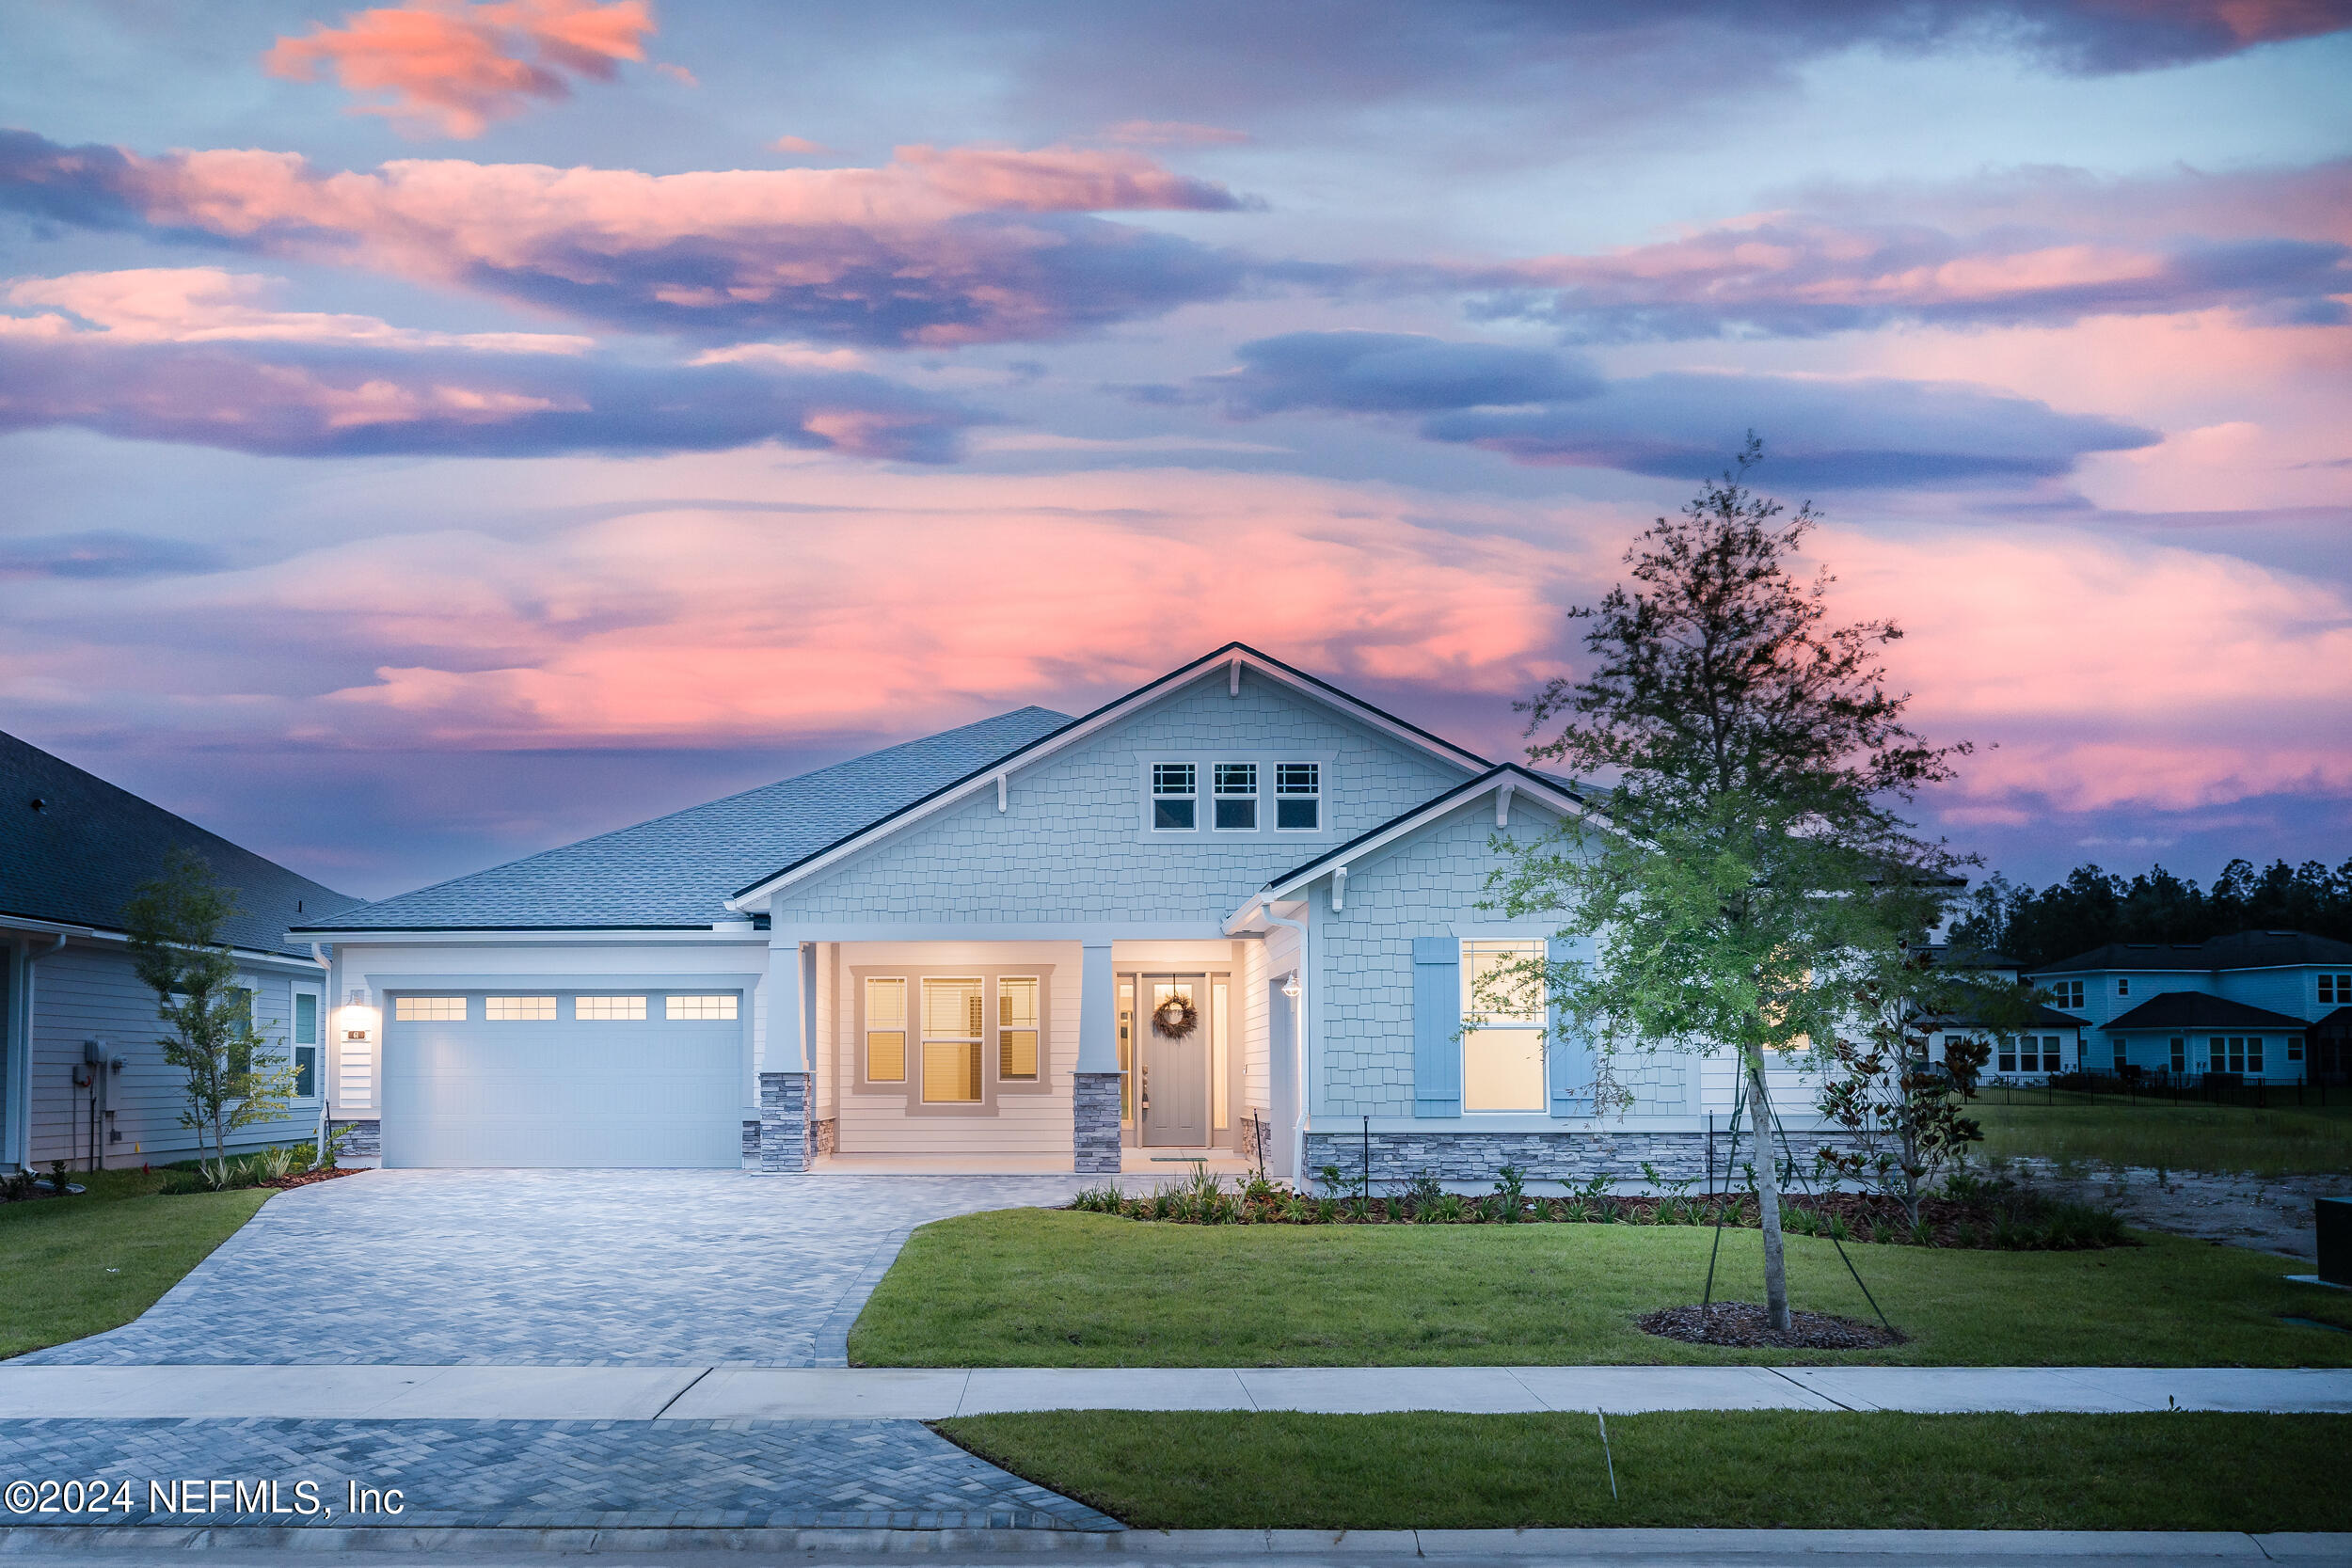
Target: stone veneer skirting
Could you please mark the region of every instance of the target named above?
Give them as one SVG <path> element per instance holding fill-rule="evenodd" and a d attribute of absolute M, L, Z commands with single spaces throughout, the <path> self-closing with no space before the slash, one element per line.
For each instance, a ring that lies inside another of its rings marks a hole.
<path fill-rule="evenodd" d="M 1117 1174 L 1121 1168 L 1120 1101 L 1121 1075 L 1116 1072 L 1073 1072 L 1073 1169 L 1079 1174 Z"/>
<path fill-rule="evenodd" d="M 354 1159 L 379 1159 L 382 1151 L 380 1118 L 354 1119 L 329 1118 L 328 1132 L 330 1140 L 349 1129 L 355 1130 L 349 1139 L 341 1146 L 341 1156 Z"/>
<path fill-rule="evenodd" d="M 807 1171 L 810 1162 L 810 1132 L 806 1107 L 810 1074 L 803 1072 L 764 1072 L 758 1073 L 761 1115 L 760 1129 L 760 1168 L 767 1173 L 788 1173 Z"/>
<path fill-rule="evenodd" d="M 1704 1132 L 1470 1132 L 1434 1130 L 1426 1132 L 1373 1132 L 1369 1139 L 1371 1180 L 1375 1191 L 1401 1186 L 1424 1171 L 1451 1183 L 1491 1184 L 1505 1163 L 1519 1166 L 1529 1182 L 1583 1183 L 1598 1177 L 1637 1183 L 1645 1180 L 1645 1161 L 1665 1180 L 1708 1180 L 1710 1134 Z M 1323 1166 L 1338 1166 L 1340 1191 L 1351 1190 L 1361 1180 L 1367 1141 L 1362 1133 L 1311 1132 L 1306 1138 L 1309 1180 L 1321 1186 Z M 1812 1177 L 1815 1149 L 1846 1142 L 1844 1133 L 1788 1131 L 1788 1144 L 1806 1177 Z M 1726 1180 L 1725 1162 L 1731 1147 L 1727 1130 L 1712 1133 L 1714 1173 L 1719 1183 Z M 1753 1162 L 1756 1146 L 1743 1129 L 1739 1147 L 1739 1164 Z M 1731 1172 L 1730 1180 L 1744 1187 L 1744 1173 Z"/>

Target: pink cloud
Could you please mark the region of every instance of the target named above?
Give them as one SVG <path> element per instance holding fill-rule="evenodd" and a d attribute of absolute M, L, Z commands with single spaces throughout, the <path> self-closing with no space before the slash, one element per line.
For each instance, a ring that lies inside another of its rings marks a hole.
<path fill-rule="evenodd" d="M 469 138 L 479 135 L 492 120 L 513 118 L 536 103 L 568 98 L 571 77 L 612 80 L 620 62 L 644 60 L 644 40 L 656 28 L 647 0 L 498 0 L 483 4 L 448 4 L 373 8 L 347 15 L 340 29 L 317 25 L 307 37 L 281 37 L 262 58 L 272 75 L 311 82 L 326 69 L 351 93 L 385 95 L 389 101 L 358 105 L 354 112 L 388 116 L 408 130 Z"/>
<path fill-rule="evenodd" d="M 158 229 L 200 230 L 266 253 L 364 266 L 416 278 L 460 285 L 633 328 L 948 344 L 1056 335 L 1233 292 L 1245 269 L 1237 260 L 1179 237 L 1109 224 L 1088 214 L 1108 211 L 1233 209 L 1239 203 L 1220 185 L 1170 173 L 1135 152 L 906 146 L 882 167 L 751 169 L 654 175 L 630 170 L 426 160 L 393 161 L 370 173 L 317 171 L 297 154 L 252 150 L 199 150 L 151 157 L 106 149 L 60 149 L 22 134 L 0 134 L 0 197 L 99 223 L 127 208 Z"/>
<path fill-rule="evenodd" d="M 282 280 L 215 268 L 145 268 L 15 280 L 5 290 L 8 303 L 21 307 L 52 307 L 87 322 L 110 343 L 270 342 L 350 345 L 394 349 L 464 348 L 487 353 L 580 354 L 594 346 L 593 339 L 569 335 L 508 332 L 456 334 L 402 328 L 365 314 L 277 311 L 266 305 Z M 0 317 L 0 333 L 62 338 L 78 330 L 65 316 L 47 313 L 31 317 Z"/>

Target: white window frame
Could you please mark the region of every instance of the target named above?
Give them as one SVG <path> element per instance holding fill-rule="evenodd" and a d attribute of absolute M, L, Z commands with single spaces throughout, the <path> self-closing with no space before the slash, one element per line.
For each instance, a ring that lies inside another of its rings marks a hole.
<path fill-rule="evenodd" d="M 993 1036 L 994 1075 L 997 1083 L 1028 1086 L 1042 1084 L 1046 1075 L 1045 981 L 1041 974 L 1003 973 L 990 979 L 988 1002 L 984 1013 L 988 1035 Z M 1008 1026 L 1004 1014 L 1005 989 L 1009 984 L 1026 984 L 1030 989 L 1036 1014 L 1028 1027 Z M 1011 1075 L 1005 1070 L 1005 1035 L 1022 1033 L 1034 1034 L 1033 1071 L 1025 1075 Z M 983 1072 L 990 1067 L 984 1050 Z"/>
<path fill-rule="evenodd" d="M 648 996 L 644 994 L 588 993 L 573 995 L 573 1012 L 574 1021 L 604 1022 L 640 1022 L 648 1021 Z M 606 1011 L 602 1005 L 619 1005 L 618 1010 Z M 596 1011 L 583 1011 L 583 1005 L 597 1006 Z"/>
<path fill-rule="evenodd" d="M 2330 972 L 2318 974 L 2318 1001 L 2321 1005 L 2335 1006 L 2352 1005 L 2352 974 Z"/>
<path fill-rule="evenodd" d="M 470 1021 L 470 999 L 464 995 L 430 994 L 426 995 L 398 995 L 393 1000 L 392 1022 L 463 1022 Z"/>
<path fill-rule="evenodd" d="M 2115 994 L 2119 997 L 2127 997 L 2130 993 L 2130 981 L 2128 976 L 2118 976 L 2116 980 L 2116 990 Z"/>
<path fill-rule="evenodd" d="M 545 993 L 502 993 L 485 996 L 485 1022 L 553 1022 L 559 1020 L 561 1009 L 558 995 Z M 505 1005 L 505 1016 L 501 1016 L 501 1003 Z M 544 1010 L 538 1006 L 545 1003 Z"/>
<path fill-rule="evenodd" d="M 293 1096 L 294 1102 L 307 1105 L 315 1103 L 324 1092 L 326 1074 L 326 1040 L 328 1030 L 327 1010 L 325 1004 L 323 983 L 297 981 L 291 985 L 287 1031 L 288 1062 L 299 1069 L 299 1052 L 307 1050 L 312 1053 L 312 1093 Z M 313 1039 L 307 1043 L 299 1041 L 300 998 L 307 995 L 313 1000 Z"/>
<path fill-rule="evenodd" d="M 1136 765 L 1136 832 L 1143 842 L 1199 844 L 1203 848 L 1276 836 L 1306 843 L 1336 841 L 1340 833 L 1333 821 L 1334 803 L 1343 784 L 1338 752 L 1306 747 L 1279 749 L 1255 746 L 1231 746 L 1213 749 L 1136 751 L 1129 753 Z M 1217 768 L 1241 766 L 1254 768 L 1255 827 L 1249 828 L 1216 827 Z M 1317 826 L 1312 829 L 1281 829 L 1275 826 L 1279 816 L 1279 768 L 1304 764 L 1315 769 L 1317 791 L 1312 798 L 1295 795 L 1286 799 L 1314 800 Z M 1193 828 L 1158 827 L 1154 801 L 1184 798 L 1158 793 L 1156 770 L 1170 766 L 1192 768 Z"/>
<path fill-rule="evenodd" d="M 663 1006 L 663 1022 L 737 1022 L 740 1015 L 739 996 L 736 991 L 718 992 L 680 992 L 665 994 Z"/>
<path fill-rule="evenodd" d="M 1326 830 L 1327 818 L 1326 804 L 1327 776 L 1324 765 L 1317 759 L 1293 758 L 1276 762 L 1273 775 L 1274 832 L 1280 834 L 1306 835 L 1322 833 Z M 1286 828 L 1281 825 L 1282 807 L 1286 802 L 1311 800 L 1315 808 L 1316 821 L 1312 828 Z M 1308 768 L 1313 769 L 1314 788 L 1309 792 L 1291 791 L 1284 787 L 1282 776 L 1284 768 Z"/>
<path fill-rule="evenodd" d="M 1263 771 L 1261 764 L 1253 760 L 1227 760 L 1211 764 L 1210 827 L 1212 832 L 1224 834 L 1257 833 L 1263 819 Z M 1248 802 L 1250 820 L 1246 827 L 1227 827 L 1220 821 L 1222 805 L 1228 800 Z M 1229 770 L 1248 769 L 1247 790 L 1227 788 L 1225 774 Z"/>
<path fill-rule="evenodd" d="M 1512 957 L 1546 960 L 1547 947 L 1544 939 L 1528 937 L 1469 937 L 1458 939 L 1457 956 L 1461 1014 L 1458 1045 L 1461 1054 L 1462 1112 L 1466 1116 L 1538 1116 L 1548 1111 L 1546 1045 L 1548 999 L 1538 999 L 1538 1010 L 1532 1015 L 1492 1015 L 1476 1009 L 1474 994 L 1476 969 L 1473 956 L 1483 951 L 1505 953 Z M 1513 1045 L 1523 1050 L 1532 1039 L 1535 1067 L 1532 1104 L 1508 1106 L 1472 1105 L 1471 1042 L 1476 1036 L 1511 1036 Z"/>
<path fill-rule="evenodd" d="M 1200 832 L 1200 764 L 1189 761 L 1161 761 L 1150 764 L 1150 784 L 1147 801 L 1147 828 L 1155 834 L 1192 834 Z M 1182 801 L 1190 807 L 1192 821 L 1183 827 L 1166 827 L 1160 821 L 1162 801 L 1172 803 Z M 1182 768 L 1185 786 L 1182 793 L 1172 788 L 1163 788 L 1163 774 L 1172 775 Z"/>
<path fill-rule="evenodd" d="M 990 1032 L 988 1017 L 993 987 L 984 974 L 950 974 L 922 975 L 915 988 L 916 1027 L 913 1030 L 917 1055 L 914 1069 L 917 1097 L 924 1105 L 977 1109 L 988 1101 L 987 1047 Z M 975 1092 L 968 1098 L 931 1100 L 928 1093 L 930 1079 L 930 1046 L 936 1043 L 968 1047 L 967 1060 L 977 1060 L 977 1070 L 972 1074 Z M 977 1035 L 933 1033 L 928 996 L 932 986 L 970 986 L 977 994 L 981 1013 Z"/>

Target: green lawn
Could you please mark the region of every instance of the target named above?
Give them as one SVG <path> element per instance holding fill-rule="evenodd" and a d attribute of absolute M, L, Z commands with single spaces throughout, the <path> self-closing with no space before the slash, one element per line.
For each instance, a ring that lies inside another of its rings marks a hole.
<path fill-rule="evenodd" d="M 2113 1098 L 2045 1104 L 2023 1095 L 2010 1101 L 1997 1089 L 1970 1108 L 1986 1130 L 1982 1154 L 2001 1157 L 2040 1156 L 2089 1165 L 2140 1165 L 2177 1171 L 2238 1172 L 2266 1177 L 2295 1174 L 2352 1175 L 2352 1090 L 2334 1089 L 2330 1096 L 2346 1103 L 2266 1108 L 2134 1102 Z"/>
<path fill-rule="evenodd" d="M 252 1190 L 166 1197 L 155 1196 L 162 1175 L 118 1170 L 69 1176 L 90 1189 L 83 1196 L 0 1204 L 0 1359 L 100 1332 L 135 1319 L 257 1212 L 271 1191 Z"/>
<path fill-rule="evenodd" d="M 1591 1415 L 1141 1413 L 1092 1411 L 977 1417 L 939 1423 L 947 1437 L 1009 1469 L 1141 1528 L 1437 1528 L 1565 1527 L 1847 1528 L 2337 1531 L 2352 1528 L 2352 1490 L 2343 1485 L 2343 1456 L 2352 1445 L 2352 1417 L 2198 1414 L 1915 1416 L 1885 1413 L 1705 1412 L 1614 1417 L 1607 1425 L 1619 1496 L 1613 1499 L 1597 1421 Z"/>
<path fill-rule="evenodd" d="M 854 1325 L 849 1351 L 854 1364 L 950 1366 L 1174 1366 L 1843 1362 L 1977 1365 L 2172 1365 L 2352 1366 L 2352 1334 L 2282 1323 L 2289 1314 L 2352 1326 L 2352 1296 L 2284 1282 L 2291 1259 L 2151 1234 L 2145 1246 L 2064 1254 L 1849 1245 L 1847 1249 L 1909 1345 L 1866 1352 L 1738 1352 L 1655 1338 L 1630 1327 L 1637 1313 L 1700 1299 L 1712 1231 L 1702 1228 L 1590 1225 L 1220 1227 L 1146 1223 L 1078 1212 L 1019 1210 L 963 1216 L 918 1228 Z M 1792 1298 L 1797 1307 L 1867 1317 L 1869 1310 L 1827 1241 L 1788 1239 Z M 1725 1230 L 1717 1298 L 1760 1300 L 1760 1243 L 1756 1231 Z"/>

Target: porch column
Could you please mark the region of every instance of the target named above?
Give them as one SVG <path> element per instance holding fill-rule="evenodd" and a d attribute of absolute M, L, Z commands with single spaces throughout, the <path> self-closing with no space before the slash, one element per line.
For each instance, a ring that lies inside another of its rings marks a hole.
<path fill-rule="evenodd" d="M 808 1128 L 810 1078 L 804 1032 L 803 963 L 800 942 L 790 931 L 774 931 L 771 936 L 764 990 L 765 1037 L 759 1082 L 761 1170 L 769 1174 L 801 1172 L 808 1168 Z"/>
<path fill-rule="evenodd" d="M 1109 942 L 1082 943 L 1079 1046 L 1073 1074 L 1073 1169 L 1079 1174 L 1116 1174 L 1120 1170 L 1120 1074 L 1118 1053 L 1116 976 Z"/>

